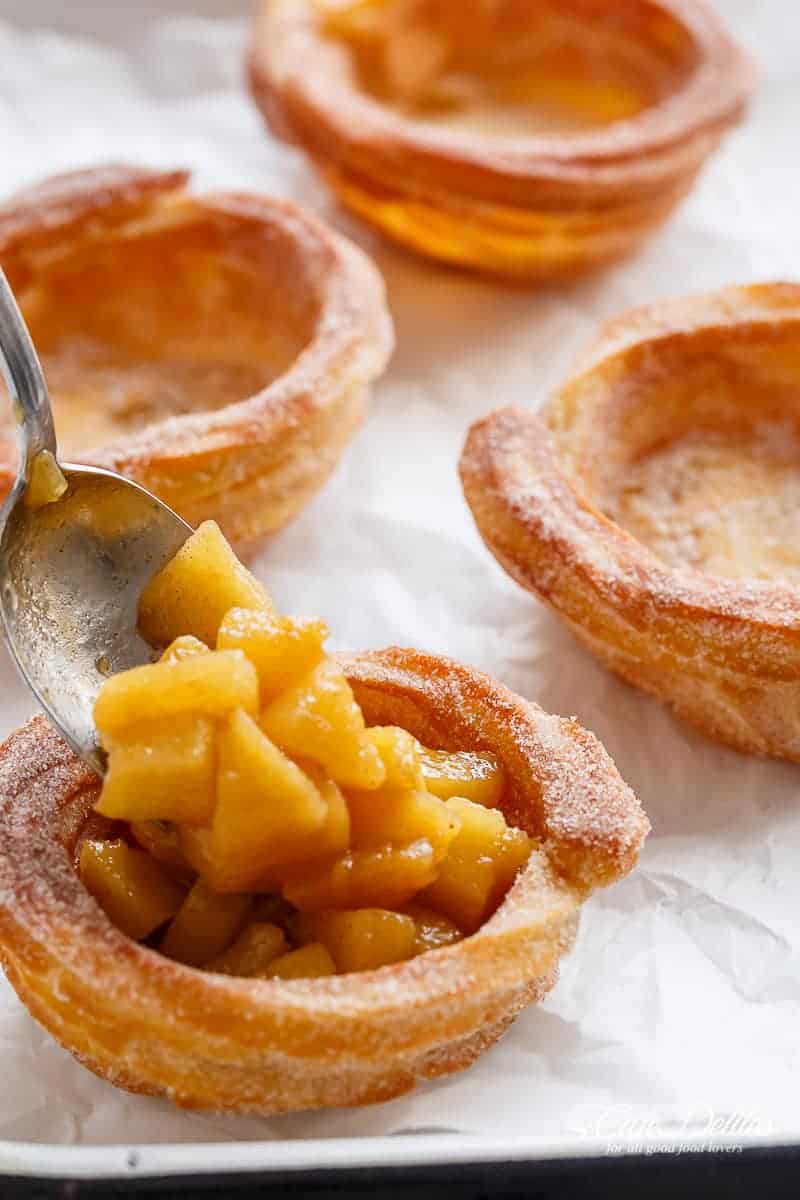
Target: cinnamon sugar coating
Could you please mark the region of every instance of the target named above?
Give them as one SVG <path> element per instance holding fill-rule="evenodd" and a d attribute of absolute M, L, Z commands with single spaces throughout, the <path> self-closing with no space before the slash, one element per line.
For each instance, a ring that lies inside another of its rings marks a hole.
<path fill-rule="evenodd" d="M 98 781 L 39 716 L 15 733 L 0 750 L 0 945 L 8 978 L 32 1014 L 89 1069 L 123 1088 L 169 1097 L 181 1106 L 266 1114 L 333 1105 L 358 1105 L 389 1099 L 413 1088 L 417 1081 L 465 1068 L 502 1034 L 522 1007 L 542 997 L 556 980 L 559 959 L 572 943 L 580 905 L 594 887 L 611 883 L 631 868 L 649 826 L 640 807 L 598 742 L 571 722 L 549 716 L 480 674 L 446 660 L 398 649 L 340 657 L 367 720 L 396 722 L 443 749 L 490 749 L 501 761 L 511 782 L 500 807 L 539 840 L 529 862 L 494 916 L 473 937 L 402 963 L 363 973 L 295 981 L 238 979 L 185 967 L 123 936 L 109 921 L 81 884 L 74 868 L 74 853 L 98 792 Z"/>
<path fill-rule="evenodd" d="M 770 283 L 665 303 L 634 312 L 607 327 L 594 350 L 539 415 L 512 409 L 496 412 L 472 426 L 461 459 L 464 491 L 485 544 L 515 579 L 550 605 L 589 649 L 626 680 L 667 701 L 677 713 L 709 735 L 747 752 L 800 760 L 800 562 L 794 530 L 800 485 L 800 286 Z"/>
<path fill-rule="evenodd" d="M 262 0 L 250 47 L 249 76 L 253 95 L 274 134 L 300 146 L 344 206 L 397 241 L 436 259 L 497 274 L 538 281 L 565 278 L 606 264 L 634 251 L 675 209 L 728 129 L 741 119 L 753 87 L 753 70 L 710 7 L 700 0 L 542 0 L 535 4 L 511 0 L 352 0 Z"/>
<path fill-rule="evenodd" d="M 0 205 L 0 260 L 15 291 L 40 354 L 52 396 L 62 457 L 119 471 L 156 493 L 194 526 L 212 515 L 241 550 L 255 544 L 291 519 L 327 479 L 363 416 L 369 383 L 382 371 L 392 346 L 392 332 L 379 273 L 357 248 L 288 202 L 247 194 L 192 195 L 186 192 L 187 172 L 111 166 L 56 176 Z M 16 454 L 12 415 L 0 421 L 0 494 L 14 482 Z"/>

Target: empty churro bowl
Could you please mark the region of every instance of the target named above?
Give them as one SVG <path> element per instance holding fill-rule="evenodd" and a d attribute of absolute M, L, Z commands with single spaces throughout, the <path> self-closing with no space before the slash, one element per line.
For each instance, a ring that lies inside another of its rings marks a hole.
<path fill-rule="evenodd" d="M 666 303 L 632 313 L 609 326 L 582 369 L 562 387 L 539 415 L 516 409 L 501 410 L 473 425 L 460 464 L 465 493 L 485 543 L 514 578 L 545 601 L 601 660 L 628 681 L 666 700 L 677 713 L 710 735 L 745 751 L 800 760 L 800 564 L 795 531 L 800 482 L 800 288 L 796 285 L 768 284 Z"/>
<path fill-rule="evenodd" d="M 554 280 L 607 264 L 634 251 L 675 209 L 728 129 L 742 117 L 754 82 L 751 67 L 711 9 L 696 0 L 545 0 L 535 5 L 512 0 L 264 0 L 254 31 L 249 62 L 251 89 L 273 131 L 302 147 L 344 207 L 401 243 L 442 261 L 528 280 Z"/>
<path fill-rule="evenodd" d="M 362 419 L 370 382 L 382 371 L 392 346 L 392 332 L 379 273 L 357 248 L 290 203 L 251 194 L 193 195 L 186 191 L 187 173 L 107 167 L 56 177 L 0 205 L 0 259 L 38 347 L 54 404 L 59 443 L 65 459 L 114 469 L 149 488 L 194 526 L 213 514 L 240 549 L 256 543 L 289 521 L 325 482 Z M 15 475 L 14 421 L 10 410 L 0 426 L 0 488 L 8 490 Z"/>

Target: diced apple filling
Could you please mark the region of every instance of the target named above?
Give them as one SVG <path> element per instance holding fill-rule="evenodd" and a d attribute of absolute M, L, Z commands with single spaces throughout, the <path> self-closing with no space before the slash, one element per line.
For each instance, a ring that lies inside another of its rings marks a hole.
<path fill-rule="evenodd" d="M 531 848 L 529 838 L 522 830 L 509 830 L 502 813 L 466 799 L 454 797 L 446 802 L 446 807 L 458 816 L 460 828 L 434 881 L 421 898 L 423 902 L 453 920 L 466 933 L 474 932 L 491 914 L 512 882 L 520 865 L 527 861 Z"/>
<path fill-rule="evenodd" d="M 391 967 L 429 950 L 443 950 L 477 929 L 499 905 L 531 852 L 529 835 L 508 825 L 499 807 L 505 787 L 503 768 L 492 754 L 427 749 L 407 730 L 393 726 L 369 727 L 339 666 L 324 654 L 325 626 L 321 621 L 277 615 L 264 588 L 240 565 L 213 522 L 204 524 L 147 586 L 140 607 L 140 628 L 156 650 L 164 648 L 160 661 L 119 674 L 106 682 L 96 702 L 95 719 L 109 763 L 97 810 L 127 827 L 113 842 L 85 841 L 78 868 L 86 885 L 113 923 L 134 939 L 152 938 L 160 952 L 187 966 L 250 978 L 297 979 Z"/>
<path fill-rule="evenodd" d="M 83 883 L 112 922 L 123 932 L 135 940 L 142 940 L 162 925 L 180 909 L 185 895 L 185 888 L 167 874 L 163 867 L 144 851 L 133 848 L 121 841 L 99 841 L 86 840 L 81 849 L 78 869 Z"/>
<path fill-rule="evenodd" d="M 308 673 L 271 703 L 261 714 L 260 724 L 269 737 L 288 753 L 310 758 L 319 763 L 338 784 L 355 788 L 372 789 L 379 787 L 385 780 L 386 770 L 379 752 L 367 737 L 363 715 L 343 674 L 332 661 L 325 661 Z"/>
<path fill-rule="evenodd" d="M 163 723 L 184 715 L 220 718 L 239 708 L 251 714 L 258 712 L 258 682 L 255 669 L 240 651 L 222 651 L 192 656 L 173 661 L 138 666 L 110 678 L 101 689 L 94 708 L 95 723 L 107 750 L 112 751 L 114 738 L 144 721 Z"/>
<path fill-rule="evenodd" d="M 495 807 L 500 801 L 504 787 L 503 771 L 496 757 L 489 753 L 479 753 L 468 751 L 450 752 L 419 747 L 419 761 L 424 784 L 431 793 L 445 800 L 454 797 L 465 798 L 488 807 Z"/>
<path fill-rule="evenodd" d="M 441 862 L 460 827 L 459 817 L 441 801 L 424 791 L 387 789 L 372 793 L 351 791 L 347 796 L 351 823 L 351 843 L 354 848 L 377 848 L 388 845 L 403 846 L 424 837 L 432 848 L 435 862 Z"/>
<path fill-rule="evenodd" d="M 106 817 L 131 821 L 167 820 L 190 825 L 207 823 L 214 813 L 216 786 L 216 731 L 212 720 L 204 716 L 185 714 L 166 722 L 144 721 L 125 730 L 118 737 L 107 740 L 110 751 L 109 768 L 97 810 Z"/>
<path fill-rule="evenodd" d="M 132 821 L 129 826 L 130 832 L 137 845 L 145 850 L 158 862 L 165 866 L 173 876 L 186 880 L 191 878 L 194 872 L 181 847 L 181 830 L 178 826 L 162 820 Z"/>
<path fill-rule="evenodd" d="M 336 860 L 317 869 L 303 870 L 287 878 L 283 888 L 283 895 L 301 912 L 325 909 L 340 909 L 373 906 L 399 907 L 436 878 L 435 854 L 430 842 L 423 838 L 403 846 L 387 846 L 372 850 L 351 850 Z"/>
<path fill-rule="evenodd" d="M 320 977 L 336 974 L 336 965 L 328 950 L 321 943 L 311 943 L 303 947 L 290 951 L 275 958 L 263 971 L 263 978 L 291 980 Z"/>
<path fill-rule="evenodd" d="M 334 960 L 338 972 L 343 973 L 375 969 L 413 957 L 416 951 L 417 929 L 412 917 L 395 911 L 377 908 L 366 908 L 358 910 L 332 911 L 301 915 L 296 926 L 301 939 L 324 944 Z"/>
<path fill-rule="evenodd" d="M 285 932 L 278 926 L 268 922 L 254 922 L 247 926 L 229 948 L 208 963 L 209 970 L 221 973 L 245 977 L 257 977 L 263 975 L 266 969 L 273 961 L 288 950 Z"/>
<path fill-rule="evenodd" d="M 220 895 L 212 891 L 202 879 L 198 879 L 174 917 L 159 947 L 164 954 L 180 962 L 195 966 L 204 965 L 228 949 L 241 929 L 252 904 L 252 897 L 248 895 Z"/>
<path fill-rule="evenodd" d="M 415 927 L 415 953 L 421 953 L 428 950 L 441 948 L 459 941 L 463 936 L 461 931 L 455 923 L 440 913 L 417 902 L 412 902 L 404 907 L 403 912 L 413 919 Z"/>
<path fill-rule="evenodd" d="M 246 885 L 257 886 L 261 879 L 303 859 L 315 835 L 325 825 L 328 814 L 327 805 L 312 780 L 266 736 L 250 717 L 238 709 L 221 728 L 218 739 L 219 763 L 217 782 L 217 803 L 210 829 L 208 855 L 226 872 L 239 875 L 238 891 Z"/>
<path fill-rule="evenodd" d="M 421 767 L 418 743 L 408 732 L 398 727 L 383 727 L 379 726 L 367 730 L 366 735 L 377 750 L 383 762 L 385 770 L 385 787 L 418 791 L 426 789 Z"/>
<path fill-rule="evenodd" d="M 174 639 L 161 655 L 159 661 L 169 663 L 209 652 L 209 646 L 192 635 L 183 635 Z"/>
<path fill-rule="evenodd" d="M 234 607 L 224 616 L 217 637 L 217 648 L 221 650 L 241 650 L 253 664 L 259 677 L 262 707 L 264 706 L 322 661 L 324 654 L 323 645 L 329 633 L 323 621 L 280 616 L 274 613 Z"/>
<path fill-rule="evenodd" d="M 142 635 L 153 647 L 166 646 L 176 638 L 189 634 L 209 646 L 214 646 L 223 617 L 234 607 L 270 611 L 274 608 L 267 591 L 238 560 L 215 522 L 206 520 L 187 540 L 168 564 L 159 571 L 146 587 L 140 599 L 139 624 Z"/>

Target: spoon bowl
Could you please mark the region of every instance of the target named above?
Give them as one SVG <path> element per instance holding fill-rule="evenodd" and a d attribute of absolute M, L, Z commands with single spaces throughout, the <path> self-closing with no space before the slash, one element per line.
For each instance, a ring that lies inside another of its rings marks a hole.
<path fill-rule="evenodd" d="M 106 769 L 94 726 L 92 706 L 107 675 L 153 660 L 153 650 L 137 633 L 138 598 L 148 581 L 177 551 L 191 533 L 191 528 L 151 493 L 112 471 L 66 464 L 60 468 L 63 479 L 48 502 L 31 504 L 30 480 L 38 456 L 48 453 L 56 463 L 56 441 L 50 404 L 39 362 L 10 288 L 0 270 L 0 365 L 20 423 L 20 465 L 17 481 L 0 513 L 0 620 L 14 661 L 48 716 L 69 743 L 101 776 Z"/>

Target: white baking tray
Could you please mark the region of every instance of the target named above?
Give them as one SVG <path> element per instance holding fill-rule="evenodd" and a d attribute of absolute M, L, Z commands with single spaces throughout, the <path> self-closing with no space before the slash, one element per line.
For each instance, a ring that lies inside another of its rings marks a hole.
<path fill-rule="evenodd" d="M 768 1140 L 758 1135 L 727 1134 L 710 1137 L 699 1131 L 682 1131 L 679 1139 L 674 1129 L 631 1142 L 625 1147 L 600 1138 L 577 1144 L 573 1137 L 532 1142 L 440 1135 L 328 1139 L 309 1139 L 296 1142 L 241 1144 L 86 1147 L 65 1147 L 24 1143 L 0 1143 L 0 1176 L 82 1179 L 110 1178 L 130 1180 L 179 1175 L 257 1173 L 276 1174 L 380 1168 L 404 1171 L 412 1168 L 507 1163 L 533 1163 L 574 1158 L 617 1157 L 628 1154 L 651 1156 L 661 1153 L 726 1152 L 737 1154 L 749 1148 L 778 1148 L 790 1142 Z"/>
<path fill-rule="evenodd" d="M 535 405 L 564 375 L 603 319 L 662 296 L 759 279 L 800 276 L 800 167 L 795 139 L 800 116 L 799 8 L 782 0 L 719 0 L 719 6 L 762 64 L 761 91 L 747 126 L 729 140 L 673 223 L 636 261 L 562 291 L 506 289 L 422 263 L 378 242 L 334 213 L 299 155 L 269 141 L 241 83 L 241 60 L 250 3 L 227 0 L 148 0 L 135 6 L 42 0 L 5 0 L 0 13 L 0 143 L 4 148 L 2 186 L 7 191 L 54 171 L 109 160 L 192 167 L 201 188 L 250 188 L 294 197 L 324 213 L 373 252 L 386 277 L 398 334 L 398 353 L 374 397 L 368 422 L 324 495 L 266 551 L 257 568 L 285 609 L 325 614 L 342 646 L 414 644 L 477 664 L 552 711 L 575 715 L 599 734 L 645 805 L 655 828 L 635 874 L 587 904 L 579 940 L 553 993 L 471 1070 L 379 1108 L 255 1121 L 180 1113 L 165 1103 L 120 1093 L 86 1073 L 34 1025 L 3 983 L 0 994 L 0 1173 L 80 1177 L 514 1161 L 696 1148 L 770 1146 L 799 1141 L 800 997 L 797 920 L 800 909 L 800 773 L 796 767 L 741 758 L 686 731 L 654 702 L 612 680 L 543 609 L 495 567 L 473 529 L 456 479 L 456 461 L 468 423 L 499 404 Z M 32 707 L 6 659 L 0 661 L 0 735 L 13 728 Z"/>

